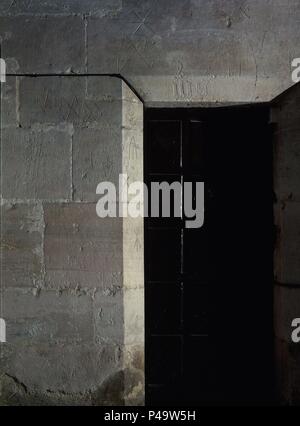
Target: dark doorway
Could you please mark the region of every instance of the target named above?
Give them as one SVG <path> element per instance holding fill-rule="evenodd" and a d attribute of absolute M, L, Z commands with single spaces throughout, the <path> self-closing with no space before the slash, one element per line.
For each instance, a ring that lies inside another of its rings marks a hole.
<path fill-rule="evenodd" d="M 181 218 L 145 218 L 146 400 L 147 405 L 268 404 L 274 402 L 273 329 L 273 203 L 272 178 L 272 146 L 269 122 L 269 106 L 255 106 L 197 109 L 145 109 L 145 182 L 160 181 L 199 181 L 205 183 L 205 218 L 203 228 L 187 230 Z"/>

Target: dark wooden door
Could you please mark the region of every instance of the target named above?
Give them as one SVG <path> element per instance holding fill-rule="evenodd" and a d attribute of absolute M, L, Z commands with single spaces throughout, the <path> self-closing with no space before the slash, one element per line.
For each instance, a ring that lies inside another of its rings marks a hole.
<path fill-rule="evenodd" d="M 273 357 L 272 294 L 273 274 L 272 257 L 273 239 L 272 186 L 272 151 L 268 121 L 269 109 L 262 106 L 254 108 L 181 109 L 148 109 L 145 114 L 145 181 L 149 186 L 151 182 L 205 182 L 205 224 L 199 229 L 186 229 L 184 218 L 145 218 L 145 279 L 146 321 L 146 404 L 209 404 L 264 403 L 273 401 Z"/>

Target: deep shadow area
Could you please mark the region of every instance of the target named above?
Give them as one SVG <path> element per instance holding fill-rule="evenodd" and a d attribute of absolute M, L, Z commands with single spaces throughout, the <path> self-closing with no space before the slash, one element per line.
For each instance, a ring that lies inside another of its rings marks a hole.
<path fill-rule="evenodd" d="M 185 229 L 183 220 L 171 218 L 145 219 L 145 299 L 146 329 L 146 404 L 151 405 L 184 404 L 207 405 L 251 405 L 272 404 L 276 402 L 274 373 L 273 334 L 273 213 L 272 146 L 268 105 L 201 109 L 145 109 L 145 181 L 205 181 L 205 225 L 199 229 Z"/>

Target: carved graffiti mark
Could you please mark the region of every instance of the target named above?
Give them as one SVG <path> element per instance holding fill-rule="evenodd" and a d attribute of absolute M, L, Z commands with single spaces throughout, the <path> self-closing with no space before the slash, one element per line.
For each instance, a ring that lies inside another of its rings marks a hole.
<path fill-rule="evenodd" d="M 136 137 L 132 136 L 129 145 L 129 156 L 130 160 L 134 160 L 138 158 L 138 156 L 140 148 L 138 144 L 136 143 L 135 138 Z"/>
<path fill-rule="evenodd" d="M 121 58 L 117 57 L 117 72 L 120 74 L 125 67 L 128 62 L 128 58 Z"/>
<path fill-rule="evenodd" d="M 141 242 L 139 230 L 135 229 L 134 234 L 135 232 L 135 236 L 134 249 L 138 252 L 140 252 L 142 248 L 142 244 Z"/>
<path fill-rule="evenodd" d="M 97 102 L 92 102 L 90 103 L 84 102 L 82 103 L 83 109 L 82 119 L 83 123 L 86 123 L 99 120 L 100 117 L 102 117 L 102 113 Z"/>
<path fill-rule="evenodd" d="M 150 30 L 154 35 L 155 33 L 151 27 L 150 27 L 148 23 L 146 25 L 146 20 L 150 14 L 151 13 L 151 9 L 149 9 L 143 19 L 136 11 L 133 11 L 133 12 L 138 19 L 139 20 L 137 28 L 133 31 L 132 35 L 135 35 L 143 25 L 147 30 Z"/>
<path fill-rule="evenodd" d="M 9 10 L 15 5 L 16 1 L 17 0 L 12 0 L 11 4 L 10 5 L 8 10 Z"/>
<path fill-rule="evenodd" d="M 47 104 L 48 102 L 49 92 L 50 91 L 46 90 L 44 101 L 43 107 L 42 111 L 45 112 L 46 110 Z"/>
<path fill-rule="evenodd" d="M 173 89 L 176 99 L 180 99 L 188 101 L 191 100 L 194 94 L 194 90 L 192 82 L 179 76 L 175 76 L 174 78 L 173 85 Z"/>
<path fill-rule="evenodd" d="M 182 79 L 184 75 L 183 70 L 183 63 L 180 61 L 178 61 L 177 64 L 177 71 L 176 75 L 179 77 L 182 77 Z"/>
<path fill-rule="evenodd" d="M 177 66 L 177 72 L 175 76 L 174 75 L 173 85 L 173 89 L 176 99 L 190 100 L 192 98 L 193 94 L 193 89 L 192 84 L 190 81 L 185 78 L 184 74 L 183 65 L 181 61 L 178 61 Z"/>
<path fill-rule="evenodd" d="M 81 99 L 76 96 L 70 98 L 63 98 L 55 96 L 51 91 L 46 90 L 42 96 L 36 98 L 35 102 L 39 111 L 43 113 L 43 115 L 48 112 L 54 113 L 58 120 L 71 122 L 74 124 L 83 126 L 89 123 L 96 122 L 98 123 L 105 120 L 102 119 L 102 111 L 101 104 L 96 101 Z"/>
<path fill-rule="evenodd" d="M 128 38 L 127 37 L 128 42 L 134 50 L 147 66 L 151 68 L 153 67 L 153 61 L 149 62 L 146 58 L 145 51 L 147 47 L 147 43 L 149 43 L 150 42 L 146 39 L 143 40 L 144 44 L 141 48 L 140 44 L 143 42 L 136 43 L 132 40 Z"/>
<path fill-rule="evenodd" d="M 19 0 L 19 7 L 25 9 L 25 10 L 28 9 L 28 10 L 32 8 L 32 4 L 33 0 Z M 12 11 L 10 10 L 15 6 L 17 6 L 17 4 L 16 0 L 12 0 L 12 1 L 8 9 L 8 11 Z"/>
<path fill-rule="evenodd" d="M 110 157 L 110 154 L 107 152 L 104 158 L 104 160 L 102 164 L 102 166 L 104 173 L 105 176 L 110 176 L 113 168 L 113 162 Z"/>
<path fill-rule="evenodd" d="M 68 121 L 72 115 L 73 115 L 78 118 L 79 118 L 79 116 L 78 109 L 77 109 L 79 104 L 77 96 L 76 96 L 72 99 L 71 103 L 67 102 L 68 110 L 66 117 L 66 121 Z M 77 107 L 75 106 L 76 104 L 77 106 Z"/>
<path fill-rule="evenodd" d="M 250 17 L 242 7 L 240 7 L 240 11 L 244 14 L 243 15 L 249 19 L 250 19 Z"/>

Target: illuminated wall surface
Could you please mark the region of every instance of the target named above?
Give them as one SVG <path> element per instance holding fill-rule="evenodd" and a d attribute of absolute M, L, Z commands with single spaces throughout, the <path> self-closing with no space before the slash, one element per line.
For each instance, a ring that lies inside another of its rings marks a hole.
<path fill-rule="evenodd" d="M 120 174 L 127 174 L 129 182 L 142 181 L 144 176 L 144 107 L 212 107 L 275 102 L 269 104 L 274 148 L 273 171 L 275 243 L 274 258 L 274 367 L 278 390 L 278 404 L 300 404 L 300 357 L 297 326 L 300 315 L 300 137 L 299 86 L 295 85 L 300 54 L 300 5 L 298 1 L 236 0 L 224 1 L 182 0 L 69 0 L 63 1 L 2 0 L 0 4 L 0 30 L 1 52 L 1 78 L 1 239 L 0 404 L 5 405 L 143 405 L 145 401 L 144 248 L 144 219 L 130 217 L 98 218 L 96 186 L 103 180 L 118 184 Z"/>

